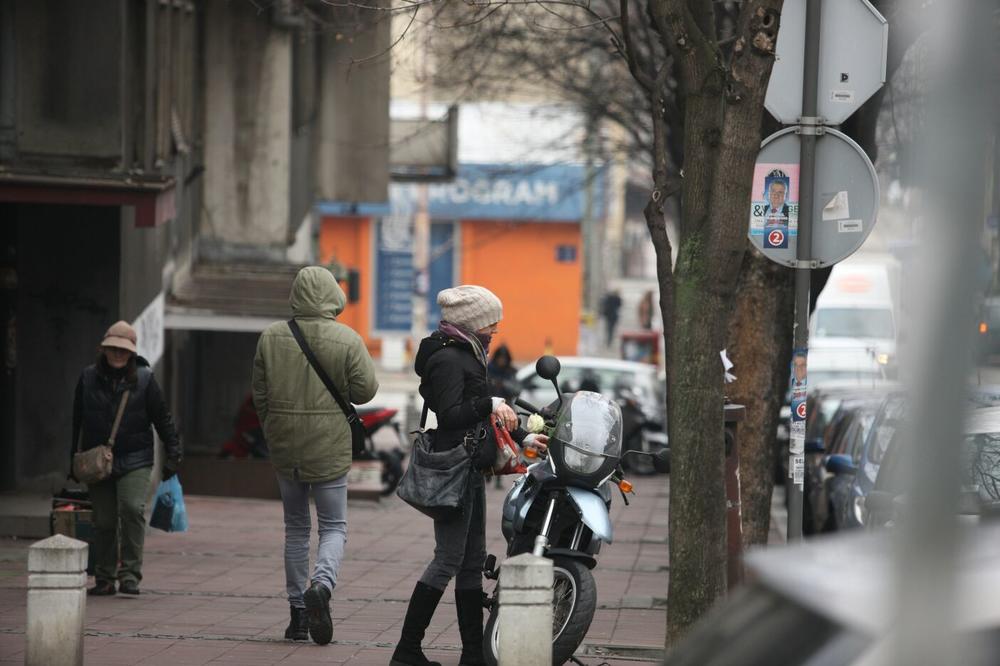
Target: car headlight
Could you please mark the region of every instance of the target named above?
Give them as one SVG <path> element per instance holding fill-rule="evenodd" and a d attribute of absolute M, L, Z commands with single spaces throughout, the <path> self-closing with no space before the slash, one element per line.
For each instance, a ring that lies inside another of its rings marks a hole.
<path fill-rule="evenodd" d="M 864 525 L 864 520 L 865 496 L 854 496 L 852 503 L 852 508 L 854 517 L 859 525 Z"/>

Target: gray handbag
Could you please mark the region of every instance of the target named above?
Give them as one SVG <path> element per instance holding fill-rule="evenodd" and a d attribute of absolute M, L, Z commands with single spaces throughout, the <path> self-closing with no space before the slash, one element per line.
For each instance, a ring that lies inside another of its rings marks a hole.
<path fill-rule="evenodd" d="M 447 451 L 433 451 L 433 431 L 424 430 L 427 412 L 426 403 L 422 413 L 420 428 L 415 434 L 409 464 L 396 490 L 398 496 L 416 509 L 436 520 L 449 520 L 459 517 L 464 509 L 466 491 L 472 471 L 470 457 L 464 445 L 459 445 Z"/>

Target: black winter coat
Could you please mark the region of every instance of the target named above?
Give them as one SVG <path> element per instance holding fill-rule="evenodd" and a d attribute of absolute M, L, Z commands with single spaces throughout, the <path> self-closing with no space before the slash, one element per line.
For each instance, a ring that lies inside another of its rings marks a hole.
<path fill-rule="evenodd" d="M 477 358 L 475 352 L 467 341 L 453 339 L 440 331 L 436 331 L 421 341 L 415 361 L 415 371 L 421 378 L 419 391 L 429 409 L 436 414 L 438 423 L 433 440 L 434 449 L 438 451 L 448 450 L 462 443 L 466 433 L 484 421 L 492 411 L 491 388 L 484 365 Z M 519 427 L 512 435 L 516 441 L 521 442 L 528 433 Z"/>
<path fill-rule="evenodd" d="M 151 426 L 155 427 L 166 448 L 166 464 L 176 470 L 180 463 L 182 455 L 181 445 L 162 393 L 146 360 L 138 356 L 137 363 L 136 381 L 130 385 L 125 379 L 117 379 L 103 360 L 84 369 L 77 384 L 74 401 L 73 436 L 70 459 L 80 441 L 80 450 L 85 450 L 107 443 L 123 393 L 128 388 L 130 393 L 113 447 L 113 476 L 120 476 L 127 472 L 154 464 L 154 441 Z"/>

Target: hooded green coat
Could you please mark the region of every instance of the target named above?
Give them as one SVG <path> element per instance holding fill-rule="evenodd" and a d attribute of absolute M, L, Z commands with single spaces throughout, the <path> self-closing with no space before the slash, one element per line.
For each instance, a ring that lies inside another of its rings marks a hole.
<path fill-rule="evenodd" d="M 253 368 L 253 397 L 274 466 L 283 478 L 311 483 L 328 481 L 346 474 L 351 464 L 351 433 L 345 416 L 298 346 L 286 322 L 276 322 L 265 329 L 258 342 Z M 362 404 L 372 399 L 378 388 L 373 362 L 360 336 L 349 327 L 334 320 L 344 308 L 346 300 L 344 293 L 330 272 L 322 267 L 306 267 L 299 272 L 293 283 L 290 300 L 293 315 L 311 349 L 343 397 L 353 403 Z"/>

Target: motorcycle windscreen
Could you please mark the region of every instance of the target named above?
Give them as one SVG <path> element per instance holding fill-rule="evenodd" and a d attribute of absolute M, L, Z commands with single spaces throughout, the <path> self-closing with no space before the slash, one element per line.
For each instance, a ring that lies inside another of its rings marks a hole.
<path fill-rule="evenodd" d="M 586 391 L 578 391 L 560 409 L 553 435 L 554 440 L 550 447 L 559 458 L 556 462 L 566 471 L 583 476 L 605 476 L 614 468 L 621 456 L 622 428 L 622 414 L 618 404 L 598 393 Z"/>

